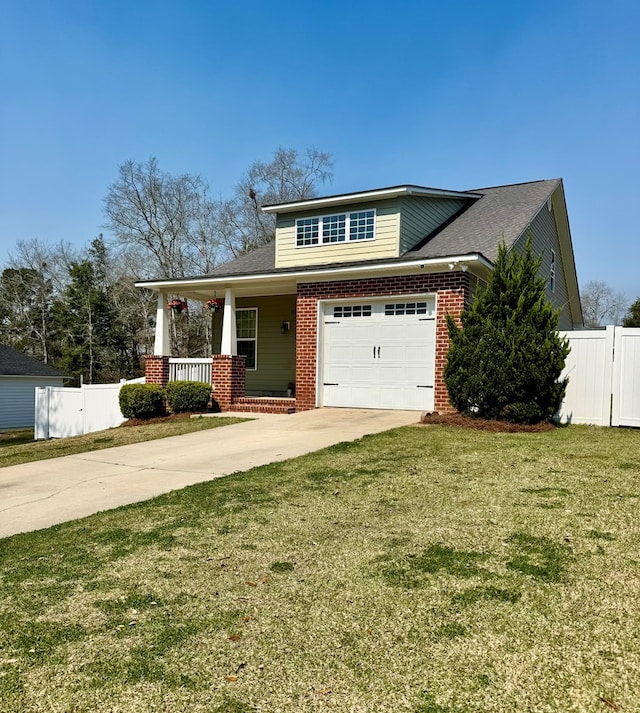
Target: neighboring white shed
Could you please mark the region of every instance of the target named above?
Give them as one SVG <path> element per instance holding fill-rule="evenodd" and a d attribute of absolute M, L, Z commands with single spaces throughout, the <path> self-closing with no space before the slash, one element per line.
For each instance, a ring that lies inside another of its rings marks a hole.
<path fill-rule="evenodd" d="M 9 347 L 0 344 L 0 429 L 17 428 L 29 428 L 34 426 L 35 412 L 35 386 L 63 386 L 66 376 L 57 370 L 33 358 L 27 356 Z"/>

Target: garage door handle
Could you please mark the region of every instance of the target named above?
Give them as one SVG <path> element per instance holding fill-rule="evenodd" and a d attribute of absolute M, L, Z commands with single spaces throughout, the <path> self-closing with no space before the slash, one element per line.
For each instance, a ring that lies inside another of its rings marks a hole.
<path fill-rule="evenodd" d="M 416 389 L 417 388 L 426 388 L 430 389 L 435 388 L 431 385 L 417 385 Z"/>
<path fill-rule="evenodd" d="M 338 386 L 339 384 L 337 383 L 333 383 L 323 382 L 323 386 Z"/>

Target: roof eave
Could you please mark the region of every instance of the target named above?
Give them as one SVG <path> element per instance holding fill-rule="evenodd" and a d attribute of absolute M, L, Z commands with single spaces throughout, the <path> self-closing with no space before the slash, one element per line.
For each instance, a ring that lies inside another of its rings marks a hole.
<path fill-rule="evenodd" d="M 391 187 L 361 192 L 342 194 L 318 198 L 314 198 L 278 204 L 269 204 L 261 206 L 262 211 L 268 213 L 282 213 L 325 208 L 359 202 L 372 202 L 391 199 L 403 196 L 413 196 L 464 199 L 476 199 L 482 197 L 481 194 L 470 192 L 463 192 L 409 185 Z"/>
<path fill-rule="evenodd" d="M 270 287 L 280 289 L 289 284 L 289 292 L 295 292 L 295 286 L 300 282 L 312 282 L 352 277 L 361 278 L 386 275 L 390 273 L 405 274 L 424 271 L 431 272 L 469 271 L 476 274 L 485 275 L 492 270 L 493 264 L 479 252 L 435 258 L 415 258 L 407 260 L 402 259 L 384 262 L 344 266 L 317 266 L 299 270 L 236 275 L 204 276 L 200 278 L 141 281 L 135 283 L 136 287 L 149 289 L 158 293 L 179 293 L 188 298 L 197 299 L 207 299 L 213 290 L 230 288 L 259 294 L 263 287 L 265 294 L 276 294 Z"/>

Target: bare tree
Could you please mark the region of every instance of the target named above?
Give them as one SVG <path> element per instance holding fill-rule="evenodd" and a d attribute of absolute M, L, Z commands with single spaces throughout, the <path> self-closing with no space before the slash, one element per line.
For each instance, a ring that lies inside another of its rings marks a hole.
<path fill-rule="evenodd" d="M 610 324 L 619 325 L 626 310 L 626 299 L 624 295 L 615 291 L 608 285 L 601 281 L 589 281 L 581 292 L 581 298 L 584 326 L 588 328 L 597 328 Z"/>
<path fill-rule="evenodd" d="M 51 324 L 51 306 L 55 295 L 63 290 L 68 281 L 68 270 L 77 253 L 69 244 L 62 242 L 55 246 L 51 246 L 40 240 L 34 239 L 27 241 L 19 241 L 10 256 L 0 279 L 0 335 L 5 342 L 26 353 L 47 363 L 51 362 L 51 352 L 55 338 Z"/>
<path fill-rule="evenodd" d="M 234 198 L 221 204 L 219 214 L 218 233 L 224 243 L 234 255 L 242 254 L 272 240 L 275 234 L 275 219 L 273 215 L 263 213 L 261 209 L 263 205 L 308 199 L 315 196 L 317 183 L 331 181 L 333 164 L 329 154 L 311 147 L 301 154 L 295 149 L 277 148 L 270 163 L 255 162 L 237 184 Z"/>
<path fill-rule="evenodd" d="M 144 165 L 130 160 L 119 166 L 119 178 L 110 188 L 103 204 L 108 221 L 107 226 L 112 232 L 121 246 L 142 248 L 149 256 L 144 276 L 168 278 L 200 274 L 209 270 L 219 262 L 218 252 L 219 244 L 214 231 L 217 206 L 208 198 L 208 184 L 201 177 L 188 174 L 174 176 L 160 170 L 157 160 L 152 157 Z"/>

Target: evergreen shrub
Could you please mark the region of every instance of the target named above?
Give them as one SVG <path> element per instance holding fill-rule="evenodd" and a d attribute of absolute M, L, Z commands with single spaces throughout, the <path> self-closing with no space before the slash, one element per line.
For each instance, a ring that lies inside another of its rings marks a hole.
<path fill-rule="evenodd" d="M 165 410 L 164 395 L 164 391 L 160 385 L 156 384 L 135 383 L 137 384 L 123 384 L 119 394 L 119 403 L 122 414 L 125 418 L 135 418 L 146 419 L 163 415 Z"/>
<path fill-rule="evenodd" d="M 200 412 L 206 410 L 211 396 L 212 386 L 204 382 L 192 381 L 173 381 L 168 383 L 165 390 L 167 401 L 172 411 L 177 413 L 184 412 Z"/>
<path fill-rule="evenodd" d="M 557 331 L 559 315 L 546 298 L 546 280 L 538 276 L 541 260 L 533 257 L 530 238 L 523 253 L 509 252 L 501 245 L 492 275 L 486 288 L 477 291 L 470 305 L 462 312 L 460 329 L 451 316 L 447 317 L 450 343 L 444 377 L 451 403 L 458 411 L 471 416 L 522 423 L 534 423 L 552 418 L 558 411 L 566 390 L 567 379 L 559 380 L 569 350 L 568 341 L 560 337 Z"/>

